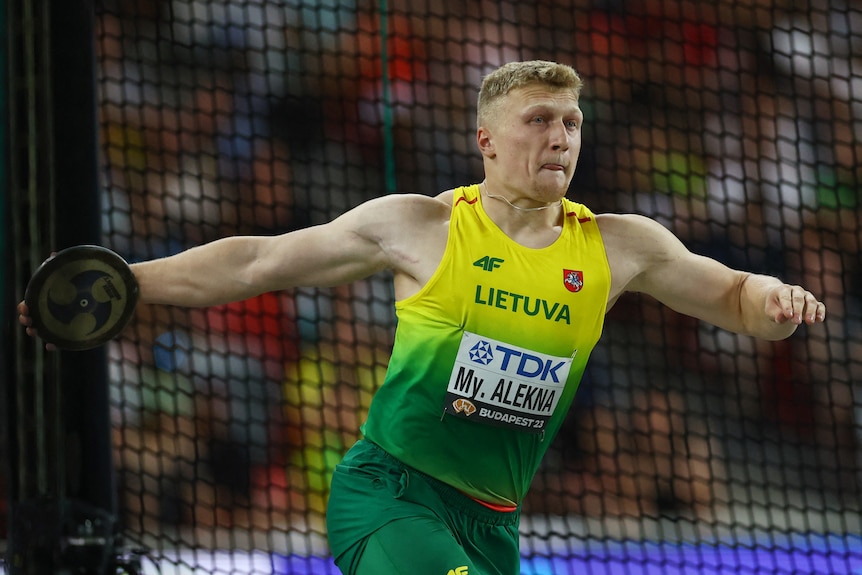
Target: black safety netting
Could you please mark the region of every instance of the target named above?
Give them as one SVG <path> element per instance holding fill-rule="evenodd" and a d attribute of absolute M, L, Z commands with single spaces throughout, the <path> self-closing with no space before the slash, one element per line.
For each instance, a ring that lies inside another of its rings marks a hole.
<path fill-rule="evenodd" d="M 583 76 L 584 146 L 569 197 L 599 211 L 637 212 L 654 218 L 674 231 L 691 249 L 735 267 L 779 276 L 814 291 L 829 306 L 828 320 L 777 343 L 737 336 L 673 312 L 646 297 L 626 295 L 613 308 L 571 412 L 533 484 L 521 523 L 522 573 L 854 573 L 862 569 L 860 449 L 862 434 L 862 259 L 862 7 L 858 1 L 810 2 L 720 1 L 439 0 L 112 0 L 98 8 L 96 41 L 104 243 L 131 261 L 161 257 L 226 235 L 279 233 L 327 221 L 370 197 L 406 192 L 430 195 L 483 178 L 475 138 L 475 101 L 481 77 L 507 60 L 546 59 L 570 63 Z M 208 309 L 141 306 L 130 327 L 109 348 L 113 444 L 123 530 L 163 572 L 336 573 L 327 548 L 324 521 L 331 470 L 354 441 L 387 364 L 395 326 L 390 278 L 381 274 L 342 288 L 293 290 Z"/>

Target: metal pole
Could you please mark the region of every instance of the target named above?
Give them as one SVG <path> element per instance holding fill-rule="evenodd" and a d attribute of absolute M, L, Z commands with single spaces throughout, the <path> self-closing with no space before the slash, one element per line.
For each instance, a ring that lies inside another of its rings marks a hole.
<path fill-rule="evenodd" d="M 118 536 L 115 484 L 112 460 L 106 349 L 46 354 L 38 343 L 22 336 L 20 328 L 12 337 L 15 368 L 7 371 L 15 378 L 5 390 L 9 454 L 15 474 L 10 481 L 11 515 L 7 567 L 10 574 L 42 575 L 68 572 L 103 575 L 115 569 Z M 50 252 L 78 244 L 97 244 L 101 241 L 95 58 L 94 7 L 92 0 L 9 0 L 9 141 L 19 142 L 10 152 L 9 188 L 14 249 L 13 282 L 18 299 L 31 272 Z"/>

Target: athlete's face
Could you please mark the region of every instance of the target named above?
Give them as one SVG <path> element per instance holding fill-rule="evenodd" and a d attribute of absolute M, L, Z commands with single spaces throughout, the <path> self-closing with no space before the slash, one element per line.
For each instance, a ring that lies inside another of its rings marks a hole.
<path fill-rule="evenodd" d="M 535 84 L 513 90 L 499 101 L 478 132 L 479 147 L 486 159 L 486 176 L 491 186 L 507 188 L 509 198 L 526 198 L 538 202 L 552 202 L 564 196 L 572 179 L 581 148 L 581 129 L 584 118 L 577 97 L 571 90 L 557 90 L 541 84 Z"/>

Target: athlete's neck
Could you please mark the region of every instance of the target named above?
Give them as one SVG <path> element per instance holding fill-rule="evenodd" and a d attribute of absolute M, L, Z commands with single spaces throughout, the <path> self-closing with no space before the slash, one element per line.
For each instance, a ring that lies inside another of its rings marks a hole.
<path fill-rule="evenodd" d="M 504 196 L 491 193 L 488 189 L 487 183 L 484 182 L 480 184 L 480 189 L 483 190 L 486 197 L 499 201 L 503 203 L 511 208 L 520 212 L 534 212 L 541 211 L 560 206 L 562 203 L 562 199 L 543 205 L 532 207 L 525 207 L 516 205 Z"/>

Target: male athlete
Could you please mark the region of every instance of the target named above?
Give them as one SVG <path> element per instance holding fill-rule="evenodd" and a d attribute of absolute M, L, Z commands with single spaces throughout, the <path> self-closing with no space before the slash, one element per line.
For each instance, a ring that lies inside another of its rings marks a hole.
<path fill-rule="evenodd" d="M 520 504 L 573 399 L 591 350 L 599 339 L 606 312 L 625 290 L 646 293 L 676 310 L 734 332 L 774 340 L 789 337 L 801 323 L 823 322 L 826 307 L 809 292 L 774 278 L 737 271 L 688 251 L 674 235 L 652 220 L 636 215 L 599 215 L 565 198 L 580 152 L 583 115 L 579 107 L 581 80 L 572 68 L 557 63 L 534 61 L 506 64 L 486 77 L 479 93 L 477 143 L 484 160 L 485 181 L 431 196 L 389 195 L 362 204 L 329 223 L 273 237 L 230 237 L 170 257 L 133 265 L 142 302 L 188 306 L 211 306 L 297 286 L 335 286 L 388 269 L 394 274 L 398 326 L 387 376 L 371 405 L 362 440 L 352 447 L 334 473 L 328 513 L 328 536 L 337 565 L 345 574 L 512 575 L 519 572 L 518 522 Z M 20 306 L 22 324 L 31 325 L 26 306 Z"/>

